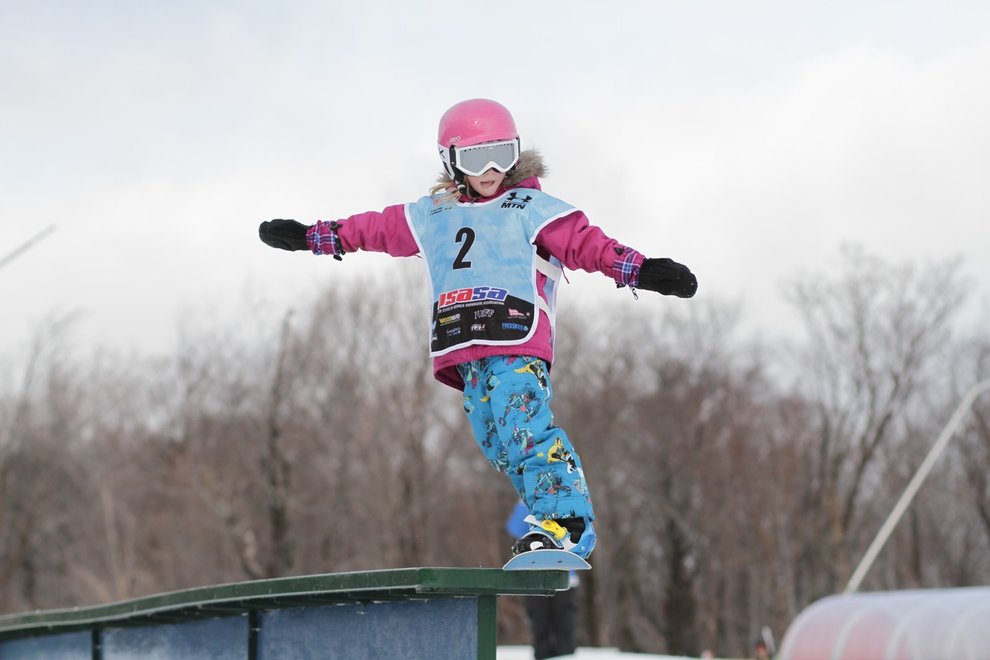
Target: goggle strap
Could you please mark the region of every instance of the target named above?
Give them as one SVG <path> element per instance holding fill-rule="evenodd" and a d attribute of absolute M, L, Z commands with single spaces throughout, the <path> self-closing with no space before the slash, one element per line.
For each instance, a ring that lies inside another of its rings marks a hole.
<path fill-rule="evenodd" d="M 457 165 L 456 154 L 456 147 L 452 145 L 449 149 L 449 154 L 451 169 L 454 173 L 453 180 L 459 191 L 463 193 L 466 185 L 465 182 L 465 173 L 460 170 Z"/>

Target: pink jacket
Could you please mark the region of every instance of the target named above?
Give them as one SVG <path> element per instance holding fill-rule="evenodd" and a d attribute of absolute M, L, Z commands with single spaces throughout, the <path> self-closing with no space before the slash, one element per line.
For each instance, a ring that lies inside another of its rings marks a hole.
<path fill-rule="evenodd" d="M 601 229 L 593 225 L 582 211 L 576 210 L 545 225 L 534 241 L 539 255 L 556 257 L 566 268 L 602 273 L 614 279 L 618 286 L 635 285 L 644 256 L 606 236 Z M 346 253 L 361 250 L 383 252 L 396 257 L 416 256 L 419 250 L 406 218 L 405 205 L 386 206 L 381 212 L 372 211 L 356 214 L 335 223 L 320 221 L 309 233 L 311 249 L 318 254 L 332 254 L 331 241 L 318 238 L 334 229 L 339 240 L 339 249 Z M 455 367 L 459 364 L 481 358 L 508 354 L 539 357 L 551 365 L 553 360 L 553 342 L 551 324 L 545 313 L 540 312 L 537 328 L 533 336 L 523 344 L 508 346 L 469 346 L 438 357 L 434 359 L 434 375 L 438 381 L 463 391 L 464 384 Z M 524 180 L 511 187 L 540 189 L 539 179 L 534 176 Z M 537 273 L 537 290 L 544 297 L 545 274 Z M 502 195 L 506 189 L 499 189 L 494 196 Z M 461 203 L 472 201 L 462 197 Z"/>

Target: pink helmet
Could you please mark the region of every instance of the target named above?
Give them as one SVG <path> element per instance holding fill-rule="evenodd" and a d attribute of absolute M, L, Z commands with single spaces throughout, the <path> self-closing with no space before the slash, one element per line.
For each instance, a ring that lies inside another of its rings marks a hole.
<path fill-rule="evenodd" d="M 491 141 L 515 139 L 519 136 L 513 119 L 508 109 L 494 101 L 486 99 L 470 99 L 456 104 L 445 112 L 439 121 L 438 143 L 445 148 L 453 146 L 469 146 Z"/>
<path fill-rule="evenodd" d="M 438 131 L 438 146 L 445 170 L 452 179 L 458 179 L 452 158 L 452 147 L 462 147 L 503 140 L 518 140 L 518 133 L 513 118 L 508 109 L 493 100 L 483 99 L 469 99 L 456 104 L 446 111 L 440 119 Z"/>

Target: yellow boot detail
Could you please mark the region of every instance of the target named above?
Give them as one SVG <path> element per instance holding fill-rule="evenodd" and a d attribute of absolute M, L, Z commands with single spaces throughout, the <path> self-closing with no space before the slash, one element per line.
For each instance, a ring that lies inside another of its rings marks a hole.
<path fill-rule="evenodd" d="M 557 541 L 560 541 L 568 535 L 568 531 L 554 520 L 548 519 L 540 522 L 540 527 L 551 534 Z"/>

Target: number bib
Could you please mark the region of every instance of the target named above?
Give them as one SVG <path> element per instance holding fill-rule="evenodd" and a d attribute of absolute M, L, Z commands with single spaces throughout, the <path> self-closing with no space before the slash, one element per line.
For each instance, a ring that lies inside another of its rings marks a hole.
<path fill-rule="evenodd" d="M 428 270 L 433 300 L 430 354 L 435 357 L 470 345 L 510 345 L 524 343 L 535 333 L 539 309 L 544 309 L 553 321 L 553 296 L 546 302 L 537 294 L 536 273 L 538 269 L 555 281 L 560 271 L 558 265 L 549 263 L 538 257 L 533 241 L 544 225 L 575 210 L 572 206 L 534 189 L 515 189 L 484 203 L 443 202 L 428 196 L 406 206 L 406 216 Z"/>

